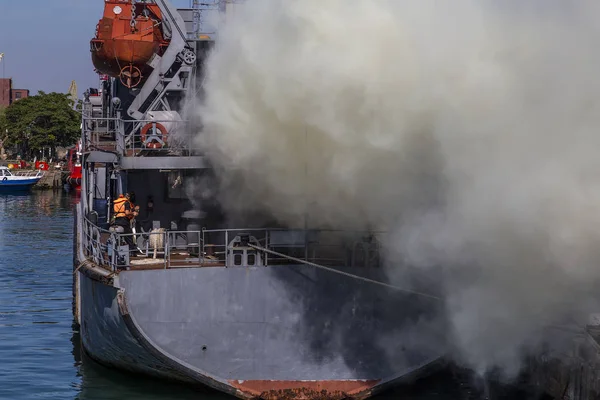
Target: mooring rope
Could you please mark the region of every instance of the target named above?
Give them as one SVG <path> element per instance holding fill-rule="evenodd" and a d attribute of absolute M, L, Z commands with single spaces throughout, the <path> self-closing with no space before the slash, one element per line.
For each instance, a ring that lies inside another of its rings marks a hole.
<path fill-rule="evenodd" d="M 287 255 L 251 244 L 246 245 L 259 251 L 260 251 L 281 257 L 304 264 L 342 275 L 369 283 L 386 287 L 391 289 L 425 297 L 437 300 L 443 300 L 442 298 L 429 294 L 411 290 L 403 288 L 383 282 L 352 274 L 318 264 L 312 262 Z"/>

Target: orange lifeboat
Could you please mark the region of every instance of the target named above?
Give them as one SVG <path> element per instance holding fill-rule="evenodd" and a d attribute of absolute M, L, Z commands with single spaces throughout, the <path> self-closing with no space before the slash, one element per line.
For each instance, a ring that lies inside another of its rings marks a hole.
<path fill-rule="evenodd" d="M 104 17 L 98 22 L 95 38 L 91 40 L 92 61 L 98 72 L 114 77 L 119 77 L 122 83 L 129 88 L 136 87 L 142 82 L 152 69 L 148 64 L 154 54 L 162 55 L 169 43 L 164 36 L 162 14 L 157 4 L 148 2 L 141 3 L 134 0 L 105 0 Z"/>

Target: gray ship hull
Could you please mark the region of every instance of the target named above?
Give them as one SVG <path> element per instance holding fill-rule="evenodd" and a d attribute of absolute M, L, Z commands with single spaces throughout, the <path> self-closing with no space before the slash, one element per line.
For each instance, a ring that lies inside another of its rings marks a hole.
<path fill-rule="evenodd" d="M 427 315 L 430 305 L 420 299 L 308 266 L 293 265 L 268 267 L 236 268 L 213 267 L 135 271 L 125 271 L 112 275 L 89 262 L 79 252 L 76 285 L 78 319 L 84 348 L 97 361 L 118 368 L 179 381 L 204 385 L 241 398 L 365 398 L 390 387 L 423 376 L 441 365 L 443 335 L 437 327 L 417 323 Z"/>

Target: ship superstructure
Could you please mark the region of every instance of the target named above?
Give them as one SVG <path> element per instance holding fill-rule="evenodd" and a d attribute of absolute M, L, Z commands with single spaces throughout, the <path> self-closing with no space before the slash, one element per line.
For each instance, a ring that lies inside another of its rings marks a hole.
<path fill-rule="evenodd" d="M 400 382 L 420 376 L 440 364 L 444 334 L 430 326 L 416 329 L 414 325 L 441 306 L 438 300 L 396 290 L 383 282 L 387 279 L 381 268 L 378 233 L 370 232 L 228 226 L 219 207 L 199 206 L 186 190 L 189 181 L 202 177 L 201 182 L 211 182 L 212 172 L 201 150 L 194 145 L 194 124 L 186 117 L 183 105 L 201 91 L 203 63 L 216 38 L 216 29 L 202 30 L 201 6 L 212 12 L 226 12 L 228 4 L 192 2 L 190 9 L 176 9 L 166 0 L 147 1 L 105 0 L 105 12 L 90 46 L 95 67 L 103 76 L 100 91 L 86 94 L 83 110 L 81 151 L 82 165 L 81 200 L 77 210 L 75 226 L 75 311 L 85 351 L 101 363 L 151 375 L 203 385 L 243 398 L 365 398 Z M 132 235 L 113 225 L 115 199 L 127 192 L 141 209 L 132 224 Z M 133 239 L 135 251 L 127 243 L 127 235 Z"/>

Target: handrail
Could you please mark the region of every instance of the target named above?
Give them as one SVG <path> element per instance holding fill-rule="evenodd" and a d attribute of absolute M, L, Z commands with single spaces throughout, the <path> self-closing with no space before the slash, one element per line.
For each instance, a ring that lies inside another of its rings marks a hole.
<path fill-rule="evenodd" d="M 133 122 L 190 122 L 187 120 L 178 120 L 176 121 L 163 119 L 141 120 L 126 120 L 121 118 L 113 117 L 90 117 L 84 116 L 83 119 L 86 120 L 107 121 L 112 121 Z"/>
<path fill-rule="evenodd" d="M 189 121 L 176 118 L 172 119 L 159 118 L 155 119 L 127 120 L 116 117 L 99 117 L 83 116 L 82 121 L 83 131 L 82 146 L 84 150 L 103 149 L 108 148 L 122 156 L 135 156 L 142 152 L 146 155 L 151 155 L 165 150 L 176 151 L 201 152 L 201 147 L 195 144 L 192 132 L 188 131 Z"/>
<path fill-rule="evenodd" d="M 102 267 L 112 271 L 137 265 L 151 264 L 155 267 L 162 264 L 165 269 L 175 266 L 192 266 L 220 265 L 225 267 L 254 266 L 266 266 L 283 263 L 291 257 L 314 263 L 344 267 L 373 267 L 379 265 L 380 242 L 372 232 L 352 232 L 340 230 L 296 230 L 280 228 L 269 229 L 251 228 L 184 230 L 166 230 L 131 233 L 120 233 L 99 227 L 86 217 L 83 217 L 84 248 L 86 256 Z M 248 233 L 250 240 L 271 251 L 262 255 L 258 263 L 248 260 L 256 260 L 256 256 L 243 245 L 241 233 Z M 141 251 L 148 261 L 135 262 L 126 255 L 131 253 L 126 241 L 129 236 L 136 244 L 137 251 Z M 292 236 L 277 236 L 277 232 L 291 232 Z M 280 257 L 276 254 L 285 254 L 286 257 Z M 349 233 L 354 233 L 349 239 Z"/>
<path fill-rule="evenodd" d="M 264 231 L 270 231 L 293 232 L 326 232 L 337 233 L 335 232 L 353 234 L 361 233 L 367 235 L 371 234 L 374 235 L 387 234 L 387 231 L 369 231 L 355 230 L 333 229 L 327 229 L 323 228 L 315 229 L 293 228 L 232 228 L 210 229 L 203 229 L 204 232 L 223 232 L 227 231 L 232 232 L 241 232 Z"/>
<path fill-rule="evenodd" d="M 246 233 L 265 247 L 271 250 L 278 249 L 285 252 L 290 256 L 298 257 L 306 261 L 326 263 L 332 265 L 352 267 L 363 266 L 379 266 L 381 244 L 379 238 L 384 232 L 332 229 L 315 229 L 263 228 L 234 228 L 230 229 L 202 229 L 203 254 L 207 254 L 207 245 L 213 253 L 225 256 L 223 261 L 226 267 L 232 266 L 229 259 L 231 252 L 236 249 L 230 247 L 230 243 L 238 234 Z M 283 260 L 270 253 L 270 257 L 265 256 L 264 265 Z M 275 233 L 283 233 L 282 237 L 275 237 Z M 291 233 L 290 237 L 284 234 Z M 215 241 L 215 235 L 217 243 L 210 243 Z M 209 236 L 213 237 L 210 241 Z"/>
<path fill-rule="evenodd" d="M 25 177 L 34 177 L 43 176 L 44 172 L 41 170 L 21 170 L 19 171 L 15 170 L 11 170 L 11 174 L 14 176 Z"/>
<path fill-rule="evenodd" d="M 130 252 L 125 239 L 131 237 L 135 242 L 143 238 L 145 245 L 145 254 L 148 259 L 157 260 L 154 264 L 162 262 L 165 268 L 171 267 L 171 257 L 174 251 L 185 249 L 192 253 L 199 253 L 203 243 L 178 243 L 177 239 L 191 235 L 196 235 L 199 239 L 201 235 L 201 230 L 171 231 L 124 233 L 120 233 L 102 228 L 95 224 L 84 215 L 83 219 L 84 247 L 86 256 L 91 258 L 98 265 L 108 270 L 115 271 L 120 267 L 132 267 L 131 258 L 127 261 L 125 254 Z M 159 235 L 159 239 L 152 241 L 151 237 Z M 154 249 L 158 255 L 162 256 L 154 258 Z M 156 245 L 156 249 L 150 247 L 151 243 Z M 137 249 L 141 250 L 138 243 Z M 126 246 L 127 250 L 122 249 Z"/>

